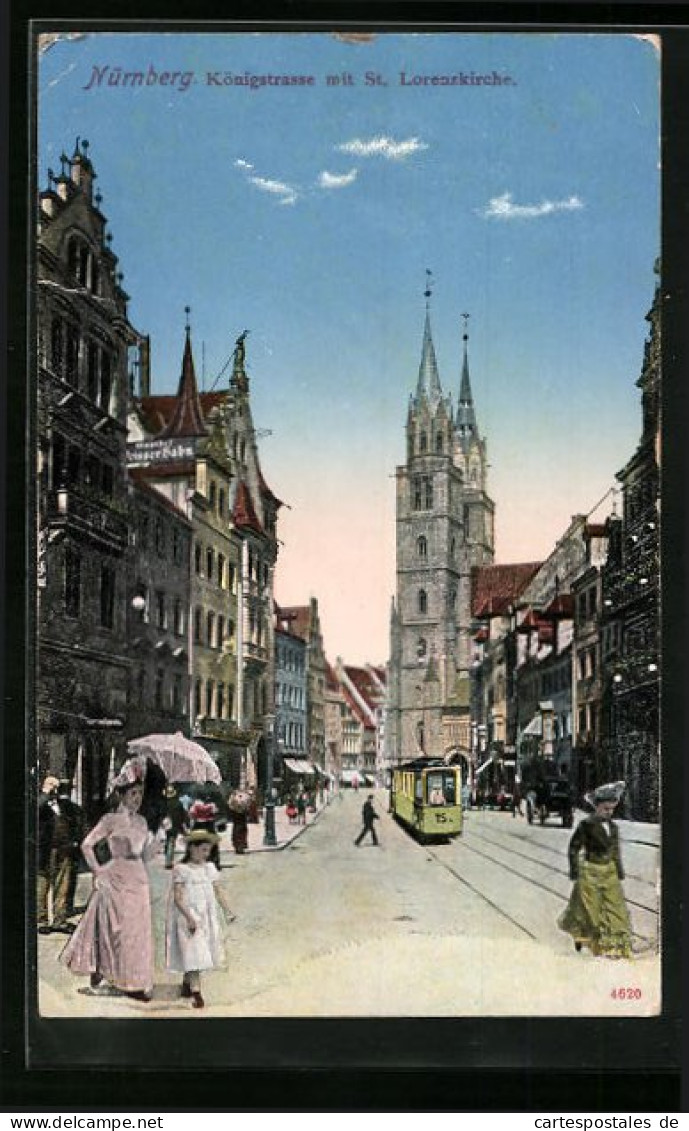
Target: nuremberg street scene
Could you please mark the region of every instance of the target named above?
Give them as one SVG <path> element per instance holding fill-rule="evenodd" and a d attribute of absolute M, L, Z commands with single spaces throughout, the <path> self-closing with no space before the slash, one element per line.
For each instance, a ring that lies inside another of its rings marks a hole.
<path fill-rule="evenodd" d="M 444 386 L 434 352 L 431 272 L 407 349 L 417 359 L 400 394 L 400 465 L 391 468 L 396 494 L 396 553 L 396 590 L 391 602 L 389 655 L 356 665 L 331 654 L 306 577 L 304 603 L 283 608 L 274 599 L 280 572 L 281 485 L 265 478 L 251 402 L 250 332 L 237 326 L 226 371 L 214 392 L 200 392 L 195 369 L 192 310 L 178 312 L 179 372 L 176 396 L 156 393 L 150 339 L 130 323 L 120 267 L 109 235 L 87 141 L 79 141 L 39 194 L 36 279 L 37 395 L 35 762 L 37 869 L 35 920 L 41 1014 L 114 1017 L 215 1016 L 519 1015 L 644 1013 L 658 1009 L 659 781 L 659 464 L 660 302 L 657 284 L 638 370 L 629 376 L 629 397 L 638 403 L 638 441 L 598 510 L 575 514 L 545 559 L 506 564 L 494 558 L 494 503 L 489 484 L 489 437 L 482 433 L 480 377 L 472 372 L 469 317 L 454 362 L 459 388 Z M 616 868 L 618 836 L 622 862 L 587 927 L 585 868 Z M 206 873 L 209 852 L 219 907 L 196 914 L 193 877 Z M 594 820 L 599 846 L 569 843 L 583 818 Z M 106 915 L 133 952 L 120 970 Z"/>

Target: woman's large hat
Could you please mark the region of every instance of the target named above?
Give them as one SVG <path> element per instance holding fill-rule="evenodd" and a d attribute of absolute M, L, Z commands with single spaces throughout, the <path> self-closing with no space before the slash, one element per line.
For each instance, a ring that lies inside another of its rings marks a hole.
<path fill-rule="evenodd" d="M 220 841 L 220 837 L 215 833 L 210 830 L 197 828 L 192 830 L 184 836 L 187 844 L 204 843 L 208 843 L 212 845 L 218 845 Z"/>
<path fill-rule="evenodd" d="M 618 782 L 604 784 L 596 788 L 590 796 L 591 802 L 595 805 L 607 802 L 619 803 L 627 784 L 623 781 L 616 781 Z"/>

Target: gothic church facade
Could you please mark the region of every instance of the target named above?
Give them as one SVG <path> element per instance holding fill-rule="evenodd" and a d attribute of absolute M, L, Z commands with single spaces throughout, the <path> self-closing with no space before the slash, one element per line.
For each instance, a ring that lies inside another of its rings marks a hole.
<path fill-rule="evenodd" d="M 487 448 L 478 428 L 469 374 L 466 320 L 458 408 L 442 388 L 431 330 L 430 311 L 427 303 L 421 360 L 416 390 L 410 398 L 406 426 L 406 462 L 396 469 L 396 596 L 392 602 L 386 749 L 388 766 L 417 757 L 447 757 L 468 764 L 471 756 L 471 574 L 473 568 L 491 564 L 494 556 L 494 504 L 487 492 Z"/>

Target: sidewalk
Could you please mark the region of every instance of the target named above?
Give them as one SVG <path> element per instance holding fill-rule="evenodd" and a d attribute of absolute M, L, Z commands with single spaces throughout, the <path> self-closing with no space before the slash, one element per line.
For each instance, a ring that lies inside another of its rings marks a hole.
<path fill-rule="evenodd" d="M 248 823 L 248 853 L 263 851 L 276 851 L 285 848 L 297 838 L 308 828 L 318 820 L 325 809 L 331 804 L 336 803 L 336 795 L 329 802 L 317 803 L 316 812 L 306 812 L 306 824 L 298 824 L 290 821 L 286 814 L 284 803 L 276 805 L 274 812 L 275 817 L 274 821 L 276 841 L 276 845 L 268 845 L 264 844 L 265 826 L 265 812 L 257 824 Z M 229 823 L 226 833 L 221 834 L 220 848 L 221 859 L 228 854 L 235 855 L 231 839 L 232 827 Z"/>

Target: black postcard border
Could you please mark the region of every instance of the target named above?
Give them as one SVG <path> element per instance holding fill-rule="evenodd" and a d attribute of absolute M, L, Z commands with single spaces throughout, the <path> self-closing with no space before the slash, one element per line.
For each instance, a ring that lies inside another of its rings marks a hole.
<path fill-rule="evenodd" d="M 564 1110 L 679 1110 L 680 1021 L 684 1013 L 682 995 L 682 902 L 686 895 L 686 835 L 681 829 L 687 798 L 681 758 L 687 709 L 685 658 L 687 526 L 683 511 L 687 453 L 682 424 L 688 420 L 685 372 L 688 315 L 687 260 L 689 97 L 689 23 L 685 6 L 617 7 L 606 6 L 429 4 L 420 11 L 398 5 L 359 5 L 290 5 L 280 14 L 255 4 L 236 5 L 232 20 L 219 24 L 211 3 L 174 4 L 175 30 L 218 30 L 346 30 L 659 31 L 663 38 L 663 354 L 664 358 L 663 581 L 663 760 L 664 924 L 663 1011 L 659 1018 L 614 1020 L 605 1018 L 369 1019 L 202 1019 L 204 1059 L 189 1060 L 189 1021 L 113 1021 L 40 1019 L 25 1000 L 35 994 L 32 932 L 25 938 L 24 906 L 34 898 L 21 848 L 28 842 L 24 805 L 27 789 L 24 760 L 29 720 L 27 694 L 27 494 L 32 484 L 27 431 L 27 235 L 31 215 L 26 176 L 30 158 L 28 85 L 30 21 L 44 21 L 53 30 L 72 30 L 103 21 L 126 30 L 170 29 L 170 4 L 147 0 L 145 20 L 132 3 L 119 5 L 117 16 L 100 0 L 76 21 L 72 4 L 52 0 L 39 12 L 26 0 L 14 5 L 10 38 L 5 36 L 9 90 L 3 122 L 11 140 L 5 182 L 10 188 L 7 254 L 3 256 L 9 299 L 4 504 L 5 523 L 4 600 L 4 687 L 2 913 L 2 1102 L 11 1110 L 106 1110 L 112 1106 L 162 1111 L 348 1110 L 354 1103 L 361 1110 Z"/>

